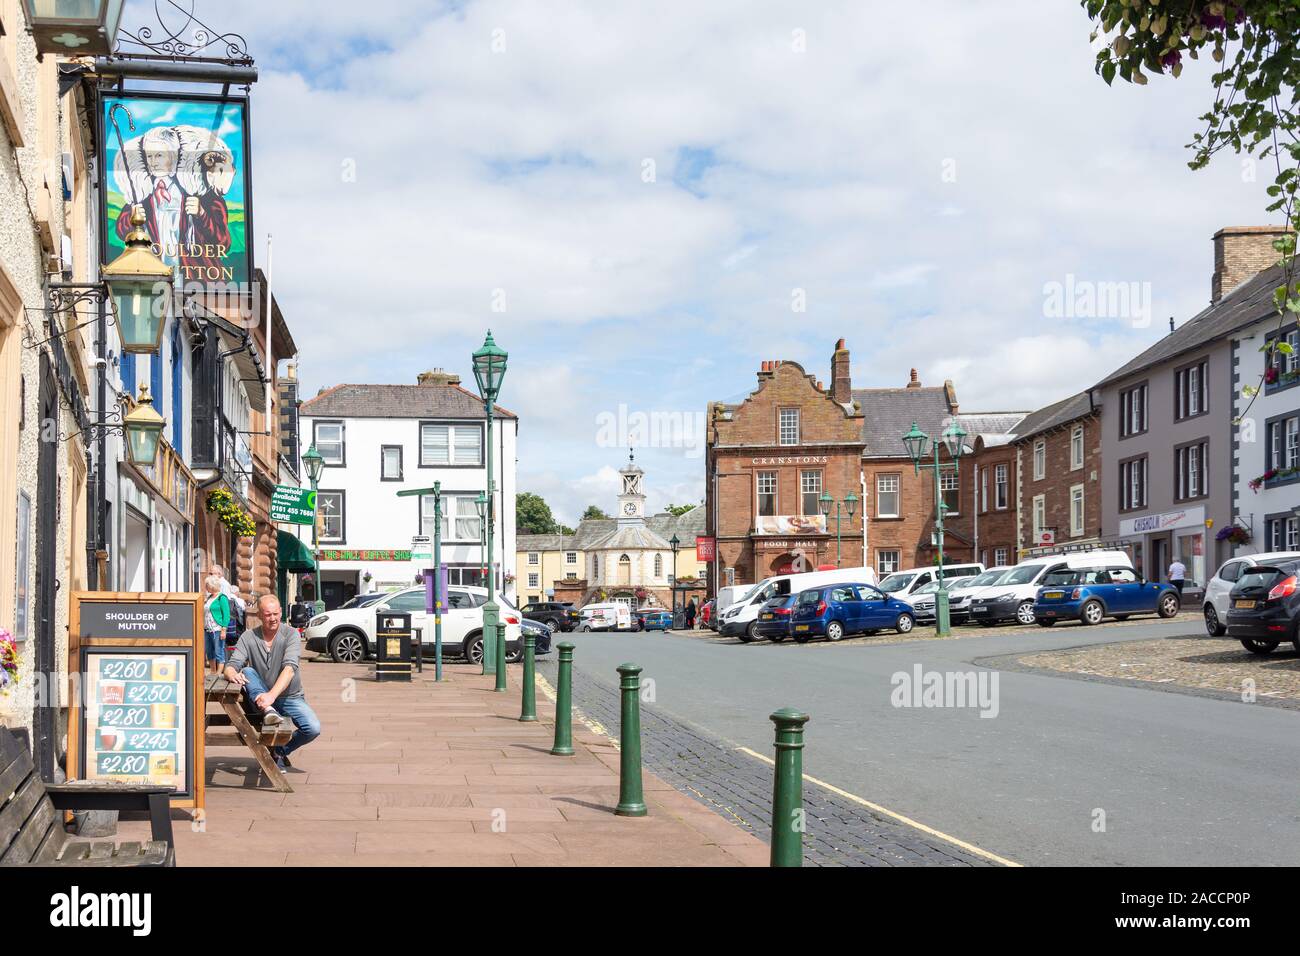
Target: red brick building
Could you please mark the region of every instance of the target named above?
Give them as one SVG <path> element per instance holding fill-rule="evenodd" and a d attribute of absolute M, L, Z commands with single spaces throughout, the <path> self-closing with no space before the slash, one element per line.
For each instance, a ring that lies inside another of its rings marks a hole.
<path fill-rule="evenodd" d="M 1053 552 L 1072 547 L 1090 548 L 1102 542 L 1100 409 L 1093 408 L 1088 392 L 1082 392 L 1028 415 L 1017 428 L 1014 443 L 1017 458 L 1018 512 L 1020 558 L 1038 552 Z M 1043 532 L 1050 533 L 1050 540 L 1043 539 Z"/>
<path fill-rule="evenodd" d="M 968 432 L 967 445 L 982 438 L 1005 446 L 1023 413 L 960 414 L 953 382 L 926 388 L 913 370 L 905 387 L 853 389 L 849 350 L 840 339 L 831 358 L 830 388 L 795 362 L 764 361 L 755 390 L 741 404 L 712 403 L 708 416 L 706 490 L 708 533 L 718 539 L 714 586 L 753 582 L 782 571 L 838 563 L 843 567 L 870 565 L 880 573 L 934 563 L 938 556 L 934 543 L 935 486 L 932 468 L 916 472 L 901 440 L 913 423 L 936 439 L 954 419 Z M 945 558 L 950 562 L 975 560 L 978 555 L 974 463 L 964 460 L 953 470 L 944 449 L 941 493 L 948 507 L 945 525 Z M 824 492 L 841 502 L 851 493 L 859 498 L 852 518 L 841 509 L 838 546 L 834 510 L 828 520 L 821 515 L 818 500 Z M 1015 455 L 1003 447 L 1008 462 Z"/>

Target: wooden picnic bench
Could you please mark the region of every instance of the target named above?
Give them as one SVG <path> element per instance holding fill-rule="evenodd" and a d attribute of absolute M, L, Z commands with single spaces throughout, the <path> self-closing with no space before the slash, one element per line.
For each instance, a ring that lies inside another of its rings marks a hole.
<path fill-rule="evenodd" d="M 65 867 L 151 867 L 176 866 L 169 798 L 173 792 L 171 787 L 121 784 L 98 781 L 76 781 L 64 784 L 47 784 L 42 780 L 24 743 L 6 728 L 0 726 L 0 867 L 19 866 Z M 152 841 L 115 843 L 108 841 L 85 842 L 73 840 L 64 828 L 63 813 L 72 810 L 147 810 L 151 817 Z"/>
<path fill-rule="evenodd" d="M 262 715 L 245 711 L 243 688 L 220 674 L 207 674 L 204 685 L 206 727 L 229 727 L 234 729 L 235 735 L 205 732 L 205 746 L 232 746 L 242 743 L 254 756 L 260 769 L 276 791 L 292 794 L 293 790 L 271 755 L 270 748 L 287 744 L 296 731 L 296 725 L 284 714 L 280 724 L 263 727 Z M 218 703 L 222 713 L 206 713 L 207 703 Z"/>

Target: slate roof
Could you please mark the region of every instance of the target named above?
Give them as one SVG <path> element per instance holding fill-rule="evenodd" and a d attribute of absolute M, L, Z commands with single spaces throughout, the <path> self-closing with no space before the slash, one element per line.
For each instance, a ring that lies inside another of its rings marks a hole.
<path fill-rule="evenodd" d="M 302 403 L 300 416 L 315 418 L 483 418 L 485 404 L 478 396 L 458 385 L 339 384 Z M 494 409 L 495 419 L 516 419 L 515 414 L 497 404 Z"/>
<path fill-rule="evenodd" d="M 649 516 L 645 519 L 648 536 L 639 543 L 615 543 L 614 535 L 619 530 L 617 519 L 583 519 L 573 535 L 518 535 L 516 549 L 520 552 L 570 550 L 582 551 L 616 547 L 626 549 L 637 548 L 663 550 L 671 548 L 668 541 L 675 533 L 679 539 L 681 549 L 694 547 L 696 537 L 705 532 L 705 508 L 698 506 L 679 517 L 665 512 Z"/>
<path fill-rule="evenodd" d="M 644 550 L 670 550 L 669 542 L 646 526 L 638 525 L 616 526 L 616 527 L 603 536 L 593 538 L 586 548 L 590 550 L 616 550 L 621 551 Z"/>
<path fill-rule="evenodd" d="M 851 396 L 859 402 L 864 417 L 863 432 L 864 445 L 863 457 L 879 457 L 902 458 L 907 454 L 900 438 L 909 431 L 913 421 L 924 432 L 936 437 L 943 430 L 952 413 L 945 388 L 941 387 L 854 389 Z"/>
<path fill-rule="evenodd" d="M 968 434 L 968 442 L 973 442 L 977 436 L 984 435 L 988 440 L 1000 436 L 1009 436 L 1015 433 L 1017 426 L 1026 416 L 1026 412 L 990 412 L 988 413 L 961 413 L 949 418 L 955 417 L 960 426 Z M 946 421 L 944 427 L 948 427 Z"/>
<path fill-rule="evenodd" d="M 1146 369 L 1223 338 L 1230 334 L 1274 313 L 1273 292 L 1283 281 L 1283 268 L 1274 265 L 1245 282 L 1171 333 L 1164 336 L 1150 347 L 1100 381 L 1095 387 L 1100 388 L 1129 377 Z"/>
<path fill-rule="evenodd" d="M 1015 432 L 1015 439 L 1019 441 L 1052 429 L 1090 414 L 1092 409 L 1088 391 L 1084 391 L 1033 412 L 1026 416 Z"/>
<path fill-rule="evenodd" d="M 575 550 L 570 543 L 573 537 L 560 534 L 526 534 L 516 536 L 516 552 L 533 552 L 552 551 Z"/>

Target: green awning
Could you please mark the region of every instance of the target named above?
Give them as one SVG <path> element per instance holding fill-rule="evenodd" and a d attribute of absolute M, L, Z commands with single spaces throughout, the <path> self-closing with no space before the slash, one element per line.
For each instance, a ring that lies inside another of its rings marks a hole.
<path fill-rule="evenodd" d="M 283 530 L 277 530 L 277 563 L 279 568 L 290 571 L 314 571 L 315 565 L 311 550 L 306 544 L 294 535 Z"/>

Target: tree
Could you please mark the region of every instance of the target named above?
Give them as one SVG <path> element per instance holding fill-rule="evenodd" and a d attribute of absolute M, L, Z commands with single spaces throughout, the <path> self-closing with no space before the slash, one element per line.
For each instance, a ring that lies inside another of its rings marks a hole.
<path fill-rule="evenodd" d="M 665 510 L 669 513 L 675 516 L 680 516 L 695 509 L 698 505 L 694 504 L 680 505 L 668 504 Z"/>
<path fill-rule="evenodd" d="M 588 506 L 586 510 L 583 514 L 581 520 L 588 520 L 609 519 L 611 516 L 606 513 L 597 506 L 593 504 Z"/>
<path fill-rule="evenodd" d="M 1296 91 L 1300 81 L 1300 4 L 1290 0 L 1080 0 L 1097 27 L 1091 39 L 1105 33 L 1110 42 L 1097 53 L 1095 71 L 1110 85 L 1116 75 L 1139 86 L 1149 82 L 1143 66 L 1153 75 L 1181 76 L 1184 52 L 1194 61 L 1205 48 L 1222 67 L 1211 76 L 1215 96 L 1210 110 L 1200 117 L 1207 128 L 1193 135 L 1191 169 L 1202 169 L 1224 148 L 1274 161 L 1275 176 L 1267 191 L 1272 200 L 1266 210 L 1281 213 L 1291 232 L 1274 243 L 1283 271 L 1283 281 L 1273 294 L 1280 327 L 1300 310 L 1300 284 L 1294 283 L 1297 215 L 1294 201 L 1300 181 L 1300 120 Z M 1291 354 L 1292 348 L 1280 337 L 1265 342 L 1266 370 L 1276 363 L 1275 353 Z M 1242 392 L 1253 401 L 1263 383 L 1244 386 Z"/>
<path fill-rule="evenodd" d="M 559 528 L 550 508 L 541 496 L 527 491 L 516 495 L 516 531 L 521 534 L 552 534 L 559 533 Z"/>

